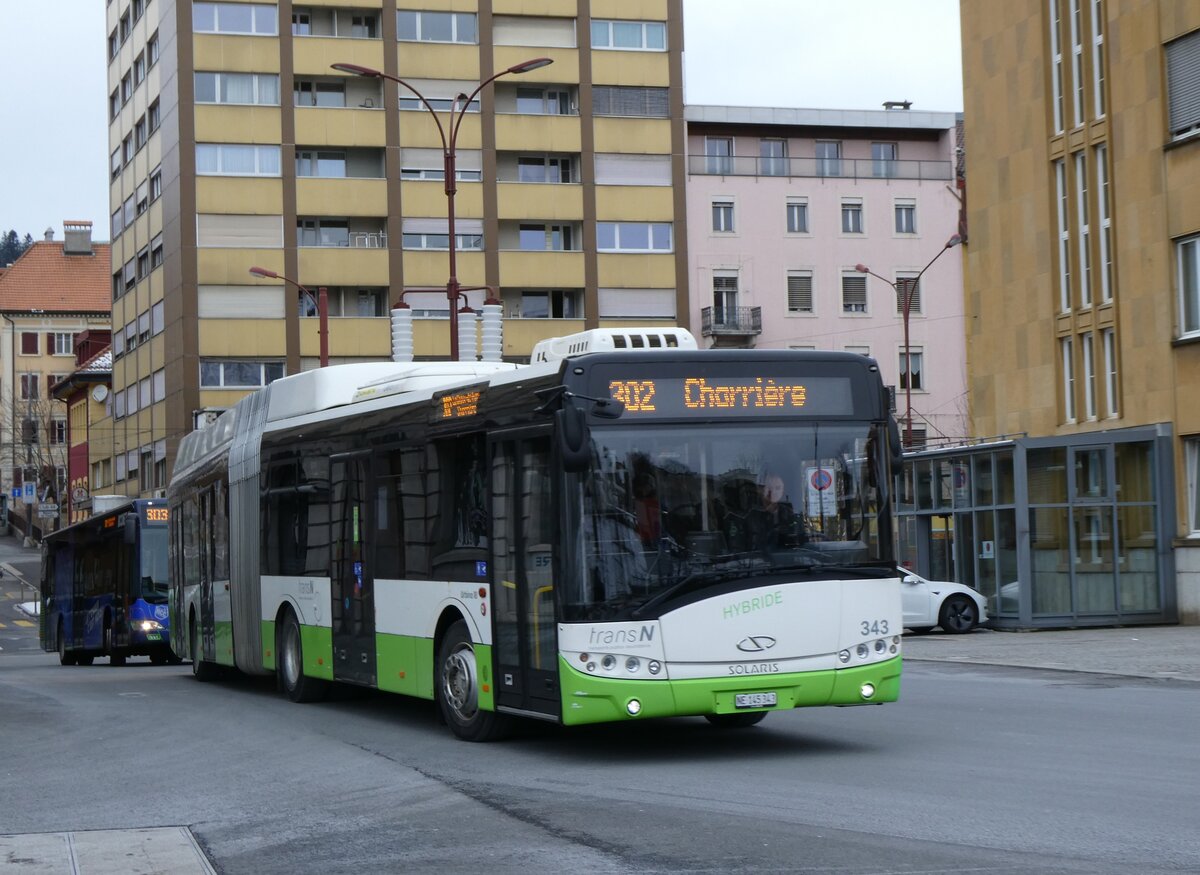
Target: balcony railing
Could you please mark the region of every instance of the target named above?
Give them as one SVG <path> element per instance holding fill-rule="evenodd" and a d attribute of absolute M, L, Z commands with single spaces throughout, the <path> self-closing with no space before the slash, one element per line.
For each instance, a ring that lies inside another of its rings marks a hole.
<path fill-rule="evenodd" d="M 701 310 L 702 322 L 702 336 L 727 335 L 757 335 L 762 333 L 761 307 L 708 307 Z"/>
<path fill-rule="evenodd" d="M 944 181 L 953 179 L 953 164 L 947 161 L 809 158 L 689 155 L 689 175 L 822 178 L 923 180 Z"/>

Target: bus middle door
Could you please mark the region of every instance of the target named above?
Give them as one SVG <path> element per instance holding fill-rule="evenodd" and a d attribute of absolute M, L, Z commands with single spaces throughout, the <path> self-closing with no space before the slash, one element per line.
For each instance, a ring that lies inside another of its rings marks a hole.
<path fill-rule="evenodd" d="M 492 459 L 492 580 L 496 697 L 497 705 L 514 711 L 557 718 L 561 715 L 553 570 L 556 533 L 551 484 L 551 446 L 549 437 L 538 436 L 495 443 Z"/>
<path fill-rule="evenodd" d="M 330 480 L 332 504 L 330 509 L 331 565 L 331 612 L 334 679 L 372 686 L 376 683 L 376 662 L 373 570 L 369 566 L 365 538 L 368 529 L 367 470 L 369 450 L 330 456 Z"/>

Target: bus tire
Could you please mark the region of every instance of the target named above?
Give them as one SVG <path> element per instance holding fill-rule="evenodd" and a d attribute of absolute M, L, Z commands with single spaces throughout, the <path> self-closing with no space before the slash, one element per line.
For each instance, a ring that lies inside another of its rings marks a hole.
<path fill-rule="evenodd" d="M 207 682 L 216 678 L 216 666 L 212 663 L 202 659 L 202 643 L 200 629 L 193 614 L 190 620 L 189 629 L 189 639 L 191 643 L 192 669 L 192 675 L 197 681 Z"/>
<path fill-rule="evenodd" d="M 304 674 L 303 644 L 300 625 L 293 611 L 288 608 L 279 629 L 276 651 L 279 662 L 279 679 L 284 691 L 293 702 L 302 703 L 318 701 L 324 698 L 328 691 L 328 683 L 322 679 L 310 677 Z"/>
<path fill-rule="evenodd" d="M 71 666 L 77 664 L 78 657 L 67 650 L 64 628 L 64 624 L 60 617 L 57 627 L 58 652 L 61 666 Z"/>
<path fill-rule="evenodd" d="M 475 742 L 489 741 L 503 736 L 509 728 L 509 720 L 503 715 L 479 707 L 479 678 L 477 658 L 466 622 L 460 619 L 448 628 L 438 649 L 434 678 L 435 696 L 441 716 L 459 739 Z"/>
<path fill-rule="evenodd" d="M 106 615 L 102 638 L 105 654 L 110 658 L 110 665 L 115 666 L 122 666 L 126 664 L 126 655 L 117 651 L 113 644 L 113 637 L 111 619 Z"/>
<path fill-rule="evenodd" d="M 76 657 L 76 664 L 83 666 L 92 666 L 95 657 L 91 655 L 80 655 Z"/>
<path fill-rule="evenodd" d="M 766 717 L 768 712 L 763 711 L 749 712 L 723 714 L 713 714 L 705 715 L 705 719 L 716 728 L 727 729 L 747 728 L 758 724 Z"/>

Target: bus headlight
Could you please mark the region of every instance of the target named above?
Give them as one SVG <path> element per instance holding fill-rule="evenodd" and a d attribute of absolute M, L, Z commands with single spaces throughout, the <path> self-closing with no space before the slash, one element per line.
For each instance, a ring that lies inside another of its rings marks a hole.
<path fill-rule="evenodd" d="M 856 649 L 857 654 L 860 659 L 866 659 L 870 653 L 870 649 L 866 643 L 860 643 Z"/>
<path fill-rule="evenodd" d="M 863 683 L 860 689 L 861 698 L 868 700 L 874 696 L 875 692 L 875 688 L 873 684 L 869 683 Z"/>
<path fill-rule="evenodd" d="M 135 628 L 143 632 L 147 632 L 156 630 L 160 630 L 163 628 L 162 624 L 154 620 L 143 620 L 134 622 Z"/>
<path fill-rule="evenodd" d="M 626 671 L 632 673 L 636 673 L 640 671 L 641 665 L 640 660 L 636 657 L 630 657 L 626 659 L 625 666 Z"/>
<path fill-rule="evenodd" d="M 612 670 L 616 664 L 616 659 L 612 654 L 607 654 L 602 658 L 601 663 L 605 670 Z"/>
<path fill-rule="evenodd" d="M 850 651 L 845 649 L 838 652 L 838 657 L 839 661 L 843 663 L 849 663 L 851 656 Z"/>
<path fill-rule="evenodd" d="M 629 699 L 626 705 L 627 713 L 631 716 L 637 716 L 640 712 L 642 708 L 640 701 L 637 699 Z"/>

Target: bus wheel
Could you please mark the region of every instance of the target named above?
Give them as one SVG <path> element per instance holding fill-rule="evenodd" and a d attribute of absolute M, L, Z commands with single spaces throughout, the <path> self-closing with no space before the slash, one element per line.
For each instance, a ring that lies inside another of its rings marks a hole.
<path fill-rule="evenodd" d="M 328 685 L 324 680 L 304 675 L 303 645 L 299 623 L 292 611 L 288 610 L 285 615 L 279 632 L 276 651 L 279 662 L 279 675 L 284 690 L 291 700 L 298 703 L 318 701 L 324 698 L 328 690 Z"/>
<path fill-rule="evenodd" d="M 202 659 L 202 648 L 201 631 L 193 616 L 190 622 L 190 634 L 193 676 L 197 681 L 205 682 L 213 680 L 216 675 L 216 667 L 211 663 Z"/>
<path fill-rule="evenodd" d="M 465 621 L 459 620 L 449 627 L 439 648 L 435 671 L 435 696 L 442 716 L 456 736 L 464 740 L 477 742 L 493 740 L 503 735 L 509 724 L 504 716 L 492 711 L 482 710 L 479 705 L 479 685 L 477 657 Z"/>
<path fill-rule="evenodd" d="M 753 726 L 761 722 L 767 715 L 767 711 L 758 711 L 756 712 L 749 712 L 725 714 L 713 714 L 705 715 L 706 720 L 715 727 L 724 729 L 745 728 Z"/>
<path fill-rule="evenodd" d="M 76 665 L 78 659 L 74 654 L 68 653 L 64 631 L 64 624 L 60 618 L 57 634 L 59 659 L 61 665 L 66 666 Z"/>
<path fill-rule="evenodd" d="M 76 657 L 77 664 L 81 666 L 89 666 L 93 664 L 94 657 L 91 655 L 81 655 Z"/>

